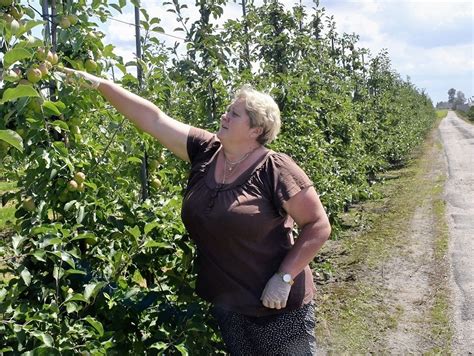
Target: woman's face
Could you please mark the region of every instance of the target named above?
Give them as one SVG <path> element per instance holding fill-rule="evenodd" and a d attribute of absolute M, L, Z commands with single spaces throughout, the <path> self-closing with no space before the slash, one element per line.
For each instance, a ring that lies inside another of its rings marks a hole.
<path fill-rule="evenodd" d="M 243 99 L 238 99 L 228 106 L 228 111 L 221 116 L 220 127 L 217 135 L 220 140 L 224 142 L 236 142 L 236 143 L 249 141 L 255 128 L 250 128 L 250 120 L 245 107 L 245 103 Z"/>

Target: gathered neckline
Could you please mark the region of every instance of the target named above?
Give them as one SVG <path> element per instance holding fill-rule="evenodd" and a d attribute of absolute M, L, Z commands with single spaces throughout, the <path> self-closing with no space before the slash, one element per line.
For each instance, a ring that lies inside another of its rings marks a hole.
<path fill-rule="evenodd" d="M 246 169 L 233 181 L 229 183 L 222 184 L 217 182 L 215 178 L 215 171 L 217 163 L 217 158 L 219 153 L 222 148 L 222 143 L 211 158 L 208 167 L 205 178 L 206 185 L 211 189 L 227 190 L 243 184 L 246 181 L 260 168 L 264 165 L 270 155 L 277 153 L 270 149 L 261 158 L 251 165 Z"/>

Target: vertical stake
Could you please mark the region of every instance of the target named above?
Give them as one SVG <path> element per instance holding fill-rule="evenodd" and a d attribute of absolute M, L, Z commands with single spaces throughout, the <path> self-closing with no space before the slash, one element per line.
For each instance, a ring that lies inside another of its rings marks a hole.
<path fill-rule="evenodd" d="M 250 53 L 249 49 L 248 36 L 248 30 L 247 21 L 246 14 L 247 16 L 246 7 L 246 0 L 242 0 L 242 10 L 244 22 L 245 43 L 245 58 L 246 64 L 248 69 L 251 70 Z"/>
<path fill-rule="evenodd" d="M 47 0 L 43 0 L 42 5 L 42 15 L 44 22 L 45 20 L 44 32 L 45 30 L 44 37 L 46 46 L 50 44 L 50 23 L 51 19 L 49 17 L 49 13 L 48 9 L 49 1 Z"/>
<path fill-rule="evenodd" d="M 142 58 L 141 46 L 140 23 L 140 13 L 139 6 L 135 6 L 135 26 L 136 48 L 137 74 L 138 83 L 139 91 L 141 91 L 143 86 L 143 74 L 141 65 L 140 61 Z M 141 183 L 141 198 L 143 202 L 148 198 L 149 194 L 148 178 L 147 161 L 147 153 L 145 145 L 143 143 L 143 154 L 140 173 Z M 139 1 L 137 5 L 140 5 Z"/>

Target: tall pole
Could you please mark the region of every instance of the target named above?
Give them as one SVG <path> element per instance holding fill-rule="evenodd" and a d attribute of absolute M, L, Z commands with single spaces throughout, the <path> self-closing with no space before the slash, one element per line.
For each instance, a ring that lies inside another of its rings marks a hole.
<path fill-rule="evenodd" d="M 139 85 L 139 89 L 142 89 L 143 80 L 142 75 L 142 70 L 141 65 L 139 61 L 140 60 L 142 59 L 141 44 L 140 23 L 140 14 L 139 7 L 135 5 L 135 27 L 136 47 L 137 69 L 137 76 Z"/>
<path fill-rule="evenodd" d="M 246 0 L 242 0 L 242 8 L 244 23 L 245 43 L 245 58 L 246 64 L 248 69 L 251 70 L 250 54 L 249 45 L 248 32 L 247 19 L 246 14 L 247 16 L 246 7 Z"/>
<path fill-rule="evenodd" d="M 42 16 L 45 23 L 44 31 L 45 31 L 44 37 L 45 39 L 46 45 L 49 45 L 50 43 L 50 18 L 48 8 L 48 0 L 44 0 L 42 3 Z"/>
<path fill-rule="evenodd" d="M 135 6 L 135 25 L 136 47 L 137 75 L 139 91 L 141 91 L 143 84 L 143 74 L 141 65 L 140 61 L 142 58 L 141 46 L 140 23 L 140 15 L 139 6 Z M 141 168 L 140 172 L 141 184 L 141 196 L 143 202 L 148 198 L 149 194 L 148 180 L 147 159 L 147 154 L 146 149 L 144 144 L 143 147 L 143 154 Z M 137 5 L 140 5 L 139 1 Z"/>
<path fill-rule="evenodd" d="M 51 40 L 52 48 L 53 52 L 56 52 L 57 44 L 57 20 L 56 22 L 57 13 L 56 0 L 50 0 L 51 2 L 51 20 L 52 18 L 51 25 Z"/>
<path fill-rule="evenodd" d="M 51 48 L 53 53 L 56 53 L 57 49 L 57 20 L 56 22 L 57 13 L 56 0 L 50 0 L 51 2 L 51 20 L 52 18 L 51 25 Z M 56 95 L 56 82 L 52 79 L 51 79 L 49 84 L 50 96 L 51 100 L 56 101 L 57 99 L 55 93 Z"/>

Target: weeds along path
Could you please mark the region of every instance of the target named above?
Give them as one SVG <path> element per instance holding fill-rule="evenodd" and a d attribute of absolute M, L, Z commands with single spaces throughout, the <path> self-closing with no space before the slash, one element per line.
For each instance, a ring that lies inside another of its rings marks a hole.
<path fill-rule="evenodd" d="M 445 188 L 446 210 L 448 219 L 450 240 L 449 247 L 449 252 L 451 271 L 451 286 L 453 290 L 454 314 L 453 318 L 455 330 L 454 349 L 456 354 L 474 354 L 474 126 L 460 119 L 453 111 L 449 111 L 447 116 L 442 122 L 439 128 L 441 135 L 448 168 L 448 177 Z"/>
<path fill-rule="evenodd" d="M 439 131 L 434 131 L 421 158 L 413 187 L 416 191 L 407 200 L 407 204 L 412 205 L 414 209 L 406 222 L 406 228 L 401 231 L 400 245 L 393 249 L 393 255 L 382 264 L 382 278 L 377 281 L 385 292 L 384 298 L 389 310 L 395 321 L 395 327 L 388 329 L 386 334 L 384 351 L 393 354 L 417 354 L 450 352 L 451 331 L 449 327 L 449 309 L 447 305 L 449 290 L 447 283 L 448 269 L 445 257 L 447 252 L 447 227 L 444 219 L 443 186 L 446 175 L 446 167 L 441 148 Z M 376 270 L 380 273 L 380 267 Z"/>
<path fill-rule="evenodd" d="M 352 233 L 339 241 L 331 241 L 321 254 L 321 258 L 329 261 L 334 268 L 334 276 L 320 286 L 317 334 L 320 345 L 320 354 L 450 354 L 452 350 L 452 328 L 450 322 L 450 303 L 448 251 L 448 227 L 445 215 L 444 191 L 447 167 L 439 128 L 432 131 L 419 153 L 419 157 L 402 170 L 389 172 L 391 177 L 381 189 L 384 199 L 364 203 L 354 208 Z"/>

